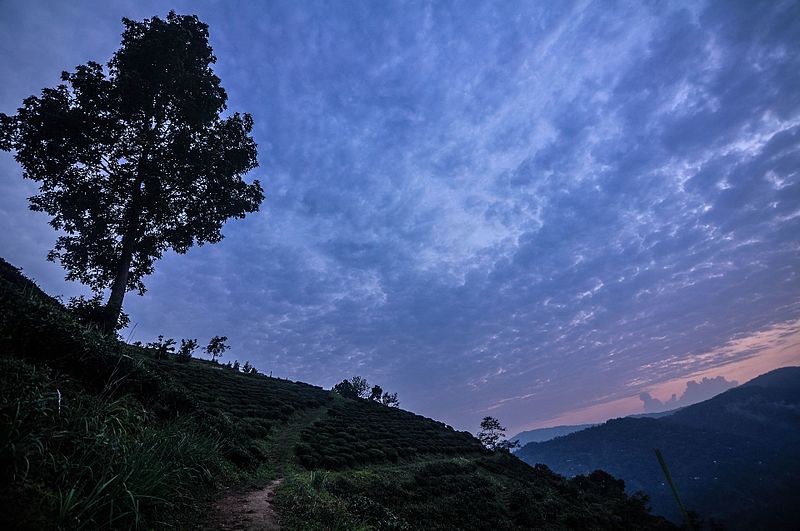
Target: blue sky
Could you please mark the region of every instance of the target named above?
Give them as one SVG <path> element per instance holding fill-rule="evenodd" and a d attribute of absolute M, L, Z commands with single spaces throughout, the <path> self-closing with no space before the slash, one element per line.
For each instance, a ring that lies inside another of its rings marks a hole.
<path fill-rule="evenodd" d="M 158 262 L 144 298 L 129 293 L 125 308 L 137 325 L 132 338 L 229 336 L 233 349 L 226 357 L 252 361 L 264 372 L 327 386 L 356 373 L 399 393 L 402 406 L 473 431 L 483 415 L 493 414 L 514 429 L 544 424 L 587 408 L 607 406 L 603 416 L 627 412 L 614 405 L 630 399 L 642 411 L 639 394 L 702 374 L 725 375 L 725 368 L 782 347 L 782 359 L 799 362 L 800 282 L 798 274 L 800 246 L 800 5 L 796 2 L 173 2 L 0 1 L 0 112 L 13 113 L 23 98 L 57 82 L 60 71 L 91 60 L 106 62 L 119 45 L 122 16 L 140 19 L 174 10 L 197 14 L 209 25 L 219 74 L 229 95 L 229 108 L 253 114 L 260 166 L 251 176 L 262 180 L 267 196 L 260 213 L 225 226 L 225 241 Z M 0 252 L 51 292 L 71 296 L 83 288 L 64 282 L 61 268 L 44 260 L 56 237 L 44 215 L 27 211 L 25 198 L 36 192 L 8 153 L 0 153 Z"/>

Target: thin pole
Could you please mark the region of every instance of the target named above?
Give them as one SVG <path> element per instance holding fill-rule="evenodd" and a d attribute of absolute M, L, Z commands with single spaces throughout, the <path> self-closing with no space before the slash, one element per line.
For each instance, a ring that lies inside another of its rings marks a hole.
<path fill-rule="evenodd" d="M 655 448 L 655 453 L 662 470 L 669 485 L 688 529 L 691 531 L 693 527 L 689 519 L 688 514 L 680 498 L 676 487 L 674 483 L 667 465 L 660 450 Z"/>

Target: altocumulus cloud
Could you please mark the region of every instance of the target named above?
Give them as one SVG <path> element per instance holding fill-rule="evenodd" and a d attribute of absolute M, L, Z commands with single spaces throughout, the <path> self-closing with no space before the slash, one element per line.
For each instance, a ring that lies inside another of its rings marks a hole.
<path fill-rule="evenodd" d="M 210 25 L 219 74 L 229 92 L 231 108 L 253 113 L 267 198 L 261 214 L 227 225 L 225 242 L 164 259 L 148 282 L 150 293 L 127 303 L 141 340 L 160 333 L 182 337 L 228 334 L 236 347 L 229 356 L 252 360 L 266 372 L 327 385 L 356 372 L 398 391 L 404 406 L 469 429 L 489 410 L 513 427 L 554 418 L 568 410 L 636 395 L 654 383 L 685 376 L 729 362 L 731 357 L 696 356 L 734 338 L 800 317 L 798 269 L 800 222 L 800 124 L 799 3 L 693 2 L 684 3 L 379 3 L 317 4 L 278 2 L 263 6 L 210 2 L 176 3 L 175 10 L 196 13 Z M 106 60 L 117 46 L 121 15 L 139 19 L 165 11 L 156 3 L 52 5 L 48 2 L 0 5 L 0 51 L 4 55 L 0 110 L 11 113 L 22 98 L 56 82 L 59 70 L 93 59 Z M 40 264 L 54 238 L 42 217 L 25 211 L 24 198 L 33 192 L 9 156 L 3 155 L 0 221 L 17 230 L 0 233 L 0 252 L 35 275 L 48 290 L 72 294 L 57 267 Z"/>

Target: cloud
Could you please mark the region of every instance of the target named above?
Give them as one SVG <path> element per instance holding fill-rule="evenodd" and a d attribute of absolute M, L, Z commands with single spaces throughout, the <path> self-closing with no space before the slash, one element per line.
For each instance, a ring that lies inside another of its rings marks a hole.
<path fill-rule="evenodd" d="M 405 406 L 462 428 L 474 427 L 488 408 L 511 427 L 632 397 L 658 383 L 707 371 L 747 355 L 700 356 L 736 338 L 800 317 L 800 215 L 800 111 L 799 86 L 800 3 L 709 2 L 615 4 L 576 2 L 509 4 L 490 2 L 417 4 L 353 3 L 344 11 L 338 4 L 177 2 L 175 10 L 196 13 L 207 23 L 231 109 L 253 113 L 261 167 L 253 174 L 264 182 L 267 199 L 260 214 L 226 224 L 224 242 L 160 260 L 145 297 L 128 296 L 126 310 L 138 324 L 134 338 L 228 336 L 234 348 L 228 355 L 252 361 L 263 371 L 329 386 L 356 372 L 397 389 Z M 12 112 L 25 97 L 57 82 L 59 70 L 90 60 L 106 60 L 118 44 L 121 17 L 143 18 L 164 11 L 158 2 L 62 5 L 32 0 L 24 8 L 0 3 L 0 50 L 4 56 L 0 111 Z M 8 154 L 0 154 L 0 224 L 0 254 L 33 274 L 50 292 L 70 294 L 81 287 L 63 284 L 60 268 L 42 261 L 55 237 L 43 216 L 26 211 L 25 199 L 35 191 Z"/>
<path fill-rule="evenodd" d="M 724 376 L 718 376 L 710 378 L 705 377 L 698 381 L 692 380 L 686 382 L 686 387 L 680 397 L 673 393 L 668 400 L 664 401 L 652 397 L 649 393 L 645 392 L 641 393 L 639 397 L 643 404 L 644 411 L 648 413 L 655 413 L 688 406 L 706 400 L 738 385 L 736 380 L 730 381 L 726 380 Z"/>

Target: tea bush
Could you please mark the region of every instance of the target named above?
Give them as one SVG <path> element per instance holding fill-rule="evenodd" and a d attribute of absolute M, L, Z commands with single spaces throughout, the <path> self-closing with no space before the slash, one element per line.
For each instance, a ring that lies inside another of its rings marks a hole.
<path fill-rule="evenodd" d="M 443 424 L 428 418 L 395 408 L 388 408 L 373 401 L 341 398 L 331 407 L 325 417 L 303 431 L 301 437 L 303 444 L 297 446 L 296 451 L 300 463 L 308 469 L 319 468 L 337 470 L 368 464 L 395 463 L 404 459 L 415 459 L 427 456 L 468 455 L 479 456 L 488 453 L 470 433 L 456 431 Z"/>

